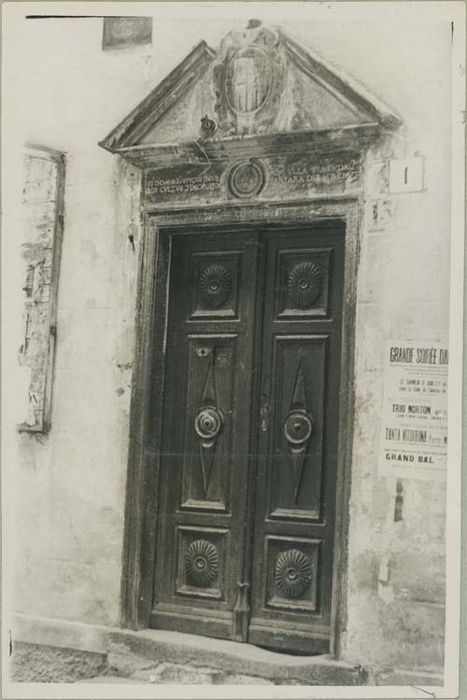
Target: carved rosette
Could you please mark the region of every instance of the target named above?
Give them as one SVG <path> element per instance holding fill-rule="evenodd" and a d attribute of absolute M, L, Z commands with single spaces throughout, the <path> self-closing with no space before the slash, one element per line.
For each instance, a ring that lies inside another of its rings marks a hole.
<path fill-rule="evenodd" d="M 203 304 L 210 309 L 217 309 L 224 305 L 231 293 L 233 284 L 232 276 L 229 270 L 223 265 L 219 263 L 210 263 L 200 272 L 198 286 L 198 294 Z"/>
<path fill-rule="evenodd" d="M 279 554 L 276 560 L 275 569 L 275 585 L 282 595 L 291 599 L 296 599 L 302 597 L 311 584 L 312 578 L 312 565 L 310 559 L 301 551 L 297 549 L 289 549 Z"/>
<path fill-rule="evenodd" d="M 317 264 L 310 262 L 300 262 L 293 266 L 288 276 L 287 285 L 288 298 L 291 306 L 301 309 L 307 309 L 312 307 L 321 294 L 323 281 L 323 272 Z"/>
<path fill-rule="evenodd" d="M 278 31 L 274 28 L 262 27 L 260 22 L 252 20 L 245 30 L 230 32 L 221 43 L 218 60 L 214 64 L 212 73 L 213 91 L 216 96 L 215 111 L 220 128 L 224 135 L 237 135 L 253 133 L 264 133 L 271 129 L 279 110 L 285 71 L 286 56 Z"/>
<path fill-rule="evenodd" d="M 191 585 L 198 587 L 210 587 L 218 576 L 219 568 L 219 556 L 216 547 L 211 542 L 201 539 L 192 542 L 188 547 L 185 556 L 185 567 L 187 582 Z"/>

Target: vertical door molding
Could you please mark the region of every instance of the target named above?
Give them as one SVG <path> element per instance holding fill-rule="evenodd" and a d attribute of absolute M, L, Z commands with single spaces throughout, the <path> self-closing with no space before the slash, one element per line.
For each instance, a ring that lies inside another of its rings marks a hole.
<path fill-rule="evenodd" d="M 153 384 L 153 373 L 156 366 L 160 371 L 159 380 L 162 388 L 164 357 L 166 289 L 169 270 L 170 254 L 159 234 L 156 222 L 145 215 L 143 219 L 143 232 L 139 263 L 136 308 L 134 367 L 133 374 L 129 429 L 129 445 L 122 564 L 121 597 L 121 625 L 134 629 L 147 627 L 151 602 L 152 576 L 155 542 L 155 507 L 157 499 L 158 462 L 149 440 L 150 411 L 152 398 L 149 389 Z"/>
<path fill-rule="evenodd" d="M 341 651 L 340 638 L 346 627 L 346 603 L 347 557 L 354 401 L 354 356 L 355 322 L 361 203 L 357 197 L 342 197 L 326 200 L 291 202 L 265 207 L 259 204 L 197 208 L 175 208 L 147 210 L 144 219 L 144 238 L 140 261 L 137 307 L 136 351 L 130 414 L 130 438 L 125 517 L 121 597 L 122 625 L 134 629 L 148 627 L 151 610 L 156 534 L 160 442 L 167 311 L 167 296 L 170 256 L 170 236 L 160 234 L 189 226 L 192 232 L 213 229 L 213 221 L 218 228 L 256 226 L 266 229 L 277 227 L 290 227 L 332 219 L 345 221 L 345 262 L 341 360 L 341 387 L 336 495 L 336 511 L 331 624 L 331 655 L 338 657 Z"/>
<path fill-rule="evenodd" d="M 347 625 L 347 601 L 348 553 L 348 538 L 350 514 L 349 508 L 351 491 L 352 461 L 355 397 L 354 381 L 355 377 L 355 335 L 358 270 L 361 241 L 361 203 L 355 199 L 346 209 L 345 221 L 346 227 L 343 312 L 342 323 L 341 365 L 341 391 L 339 411 L 338 456 L 336 490 L 336 499 L 334 551 L 330 654 L 337 659 L 342 655 L 342 637 Z"/>

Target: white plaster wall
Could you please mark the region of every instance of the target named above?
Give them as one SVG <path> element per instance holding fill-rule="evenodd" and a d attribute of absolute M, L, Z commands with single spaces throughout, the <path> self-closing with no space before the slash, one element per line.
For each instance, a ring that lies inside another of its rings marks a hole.
<path fill-rule="evenodd" d="M 202 37 L 215 47 L 226 32 L 245 23 L 253 11 L 244 5 L 221 15 L 206 5 L 188 17 L 154 16 L 154 46 L 102 52 L 102 20 L 26 20 L 23 27 L 22 98 L 25 140 L 67 153 L 64 236 L 58 308 L 58 339 L 51 434 L 43 438 L 21 435 L 18 486 L 21 506 L 17 508 L 17 609 L 25 613 L 108 624 L 118 624 L 123 519 L 139 235 L 134 253 L 126 237 L 132 214 L 137 222 L 137 173 L 96 145 Z M 447 340 L 449 275 L 449 131 L 438 126 L 450 121 L 450 29 L 449 25 L 380 21 L 369 9 L 366 21 L 337 22 L 324 12 L 318 20 L 291 19 L 283 8 L 270 8 L 258 16 L 277 22 L 303 42 L 359 80 L 400 114 L 405 124 L 398 135 L 368 157 L 404 156 L 419 151 L 426 159 L 425 192 L 394 196 L 395 213 L 383 231 L 371 232 L 369 222 L 370 193 L 363 223 L 356 333 L 356 409 L 349 539 L 348 616 L 343 645 L 345 658 L 385 666 L 438 667 L 442 661 L 444 541 L 444 493 L 442 483 L 405 482 L 404 487 L 404 519 L 393 522 L 395 482 L 378 476 L 379 419 L 382 402 L 382 341 L 392 337 Z M 387 563 L 390 577 L 383 588 L 377 577 Z"/>
<path fill-rule="evenodd" d="M 400 133 L 369 153 L 368 163 L 390 156 L 407 157 L 417 152 L 425 158 L 424 191 L 420 193 L 385 195 L 381 198 L 390 202 L 394 212 L 382 229 L 375 232 L 371 222 L 372 207 L 376 199 L 367 189 L 359 271 L 356 334 L 356 405 L 350 512 L 347 633 L 344 640 L 344 658 L 384 667 L 442 669 L 444 652 L 445 580 L 445 485 L 443 481 L 422 481 L 403 479 L 403 520 L 394 522 L 396 478 L 378 477 L 383 398 L 384 350 L 388 340 L 403 339 L 431 342 L 437 340 L 448 345 L 449 295 L 450 157 L 450 82 L 448 78 L 450 55 L 450 26 L 422 27 L 424 43 L 414 41 L 413 30 L 397 32 L 397 52 L 391 54 L 395 72 L 400 71 L 400 86 L 388 70 L 381 70 L 380 90 L 385 90 L 384 98 L 399 111 L 405 123 Z"/>
<path fill-rule="evenodd" d="M 133 326 L 138 252 L 132 250 L 126 235 L 132 212 L 138 222 L 138 174 L 97 146 L 98 142 L 153 83 L 149 69 L 151 54 L 148 49 L 102 52 L 102 20 L 77 19 L 73 20 L 26 20 L 24 40 L 29 47 L 24 64 L 25 140 L 66 152 L 65 222 L 58 300 L 57 345 L 51 433 L 43 438 L 25 434 L 20 437 L 23 460 L 18 487 L 18 550 L 17 607 L 19 611 L 48 616 L 116 624 L 118 615 L 129 402 L 134 339 Z"/>

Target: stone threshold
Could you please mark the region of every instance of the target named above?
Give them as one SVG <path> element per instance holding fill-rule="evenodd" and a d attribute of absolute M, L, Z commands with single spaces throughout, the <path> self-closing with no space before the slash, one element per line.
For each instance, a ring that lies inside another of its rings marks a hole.
<path fill-rule="evenodd" d="M 24 642 L 104 654 L 111 674 L 122 678 L 139 677 L 150 682 L 151 668 L 163 663 L 220 670 L 224 674 L 262 678 L 280 684 L 296 684 L 324 686 L 352 686 L 365 684 L 366 675 L 362 667 L 334 659 L 330 655 L 307 656 L 294 656 L 270 651 L 247 644 L 163 630 L 148 630 L 135 631 L 57 619 L 16 614 L 11 623 L 13 642 Z"/>
<path fill-rule="evenodd" d="M 270 651 L 246 644 L 161 630 L 132 631 L 119 628 L 15 613 L 6 628 L 10 627 L 13 644 L 21 642 L 95 654 L 106 660 L 107 676 L 98 679 L 102 682 L 124 682 L 125 680 L 151 683 L 163 673 L 165 679 L 175 667 L 196 668 L 202 674 L 204 669 L 209 669 L 214 678 L 237 676 L 241 683 L 240 677 L 253 677 L 281 685 L 294 684 L 317 686 L 346 686 L 367 685 L 400 688 L 423 688 L 437 692 L 443 685 L 443 674 L 432 669 L 397 669 L 367 668 L 334 659 L 328 655 L 300 657 Z"/>
<path fill-rule="evenodd" d="M 125 674 L 128 669 L 123 664 L 141 664 L 149 660 L 179 665 L 205 667 L 218 670 L 231 675 L 256 677 L 283 684 L 327 685 L 360 685 L 365 682 L 365 675 L 361 667 L 336 660 L 328 655 L 308 656 L 294 656 L 270 651 L 247 644 L 161 630 L 145 630 L 137 633 L 110 635 L 110 645 L 109 664 Z"/>

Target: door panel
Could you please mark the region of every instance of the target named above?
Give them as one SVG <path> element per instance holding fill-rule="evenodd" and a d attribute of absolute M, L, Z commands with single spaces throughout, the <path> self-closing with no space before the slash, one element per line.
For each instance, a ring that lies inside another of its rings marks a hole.
<path fill-rule="evenodd" d="M 206 508 L 227 511 L 229 504 L 229 488 L 231 464 L 232 421 L 228 417 L 232 415 L 235 397 L 233 393 L 235 376 L 237 334 L 211 335 L 189 335 L 187 337 L 187 399 L 184 414 L 185 426 L 182 454 L 183 472 L 182 499 L 179 508 L 197 510 Z"/>
<path fill-rule="evenodd" d="M 267 510 L 269 518 L 319 519 L 321 510 L 322 448 L 325 367 L 327 351 L 327 336 L 281 335 L 274 338 L 272 369 L 275 390 L 272 403 L 271 426 L 263 424 L 262 430 L 271 430 L 270 484 L 268 490 L 269 506 Z"/>
<path fill-rule="evenodd" d="M 264 319 L 261 350 L 262 402 L 258 446 L 259 460 L 257 476 L 253 562 L 252 603 L 249 641 L 275 648 L 304 653 L 316 653 L 329 651 L 338 415 L 340 340 L 344 231 L 334 228 L 324 232 L 272 233 L 265 236 L 266 273 L 263 315 Z"/>
<path fill-rule="evenodd" d="M 158 627 L 225 637 L 231 636 L 233 610 L 245 557 L 243 531 L 247 515 L 245 509 L 248 476 L 250 421 L 254 307 L 257 253 L 257 235 L 236 231 L 235 235 L 177 236 L 173 238 L 169 295 L 169 312 L 161 468 L 160 517 L 155 578 L 156 582 L 151 624 Z"/>

